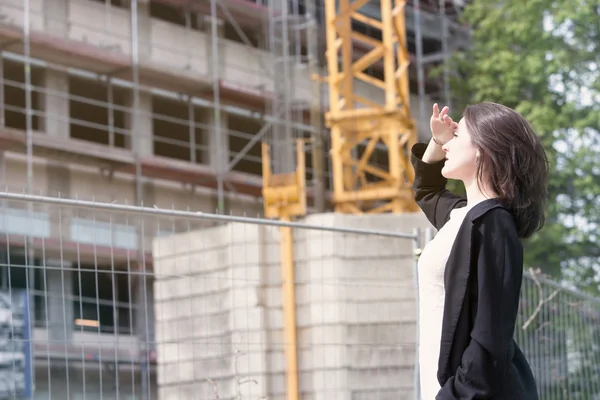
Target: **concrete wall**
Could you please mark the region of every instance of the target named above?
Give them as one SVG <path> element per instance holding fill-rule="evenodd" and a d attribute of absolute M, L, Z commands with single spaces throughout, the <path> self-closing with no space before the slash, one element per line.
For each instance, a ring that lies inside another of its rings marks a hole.
<path fill-rule="evenodd" d="M 272 400 L 285 398 L 285 367 L 279 241 L 279 228 L 233 223 L 214 228 L 156 239 L 153 248 L 156 275 L 155 294 L 159 399 L 213 398 L 215 387 L 222 399 L 232 397 L 240 390 L 243 399 L 267 398 Z M 414 261 L 412 241 L 404 239 L 294 229 L 295 272 L 299 352 L 300 388 L 303 399 L 410 399 L 413 387 L 416 311 L 414 284 Z M 419 213 L 409 215 L 353 216 L 329 214 L 308 216 L 303 222 L 320 226 L 355 227 L 410 232 L 412 227 L 429 227 L 428 221 Z"/>

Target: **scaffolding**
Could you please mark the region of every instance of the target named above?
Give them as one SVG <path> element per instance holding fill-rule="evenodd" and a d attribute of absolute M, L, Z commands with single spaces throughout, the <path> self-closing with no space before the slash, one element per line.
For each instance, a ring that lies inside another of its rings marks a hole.
<path fill-rule="evenodd" d="M 13 79 L 3 68 L 3 90 L 24 92 L 25 104 L 20 107 L 4 103 L 10 96 L 2 96 L 3 110 L 12 115 L 3 119 L 1 141 L 3 150 L 26 153 L 30 171 L 33 155 L 101 168 L 104 174 L 124 173 L 133 175 L 136 183 L 136 203 L 140 204 L 144 179 L 160 179 L 216 189 L 219 209 L 223 211 L 223 191 L 259 197 L 261 193 L 259 137 L 261 131 L 267 131 L 271 125 L 288 130 L 290 121 L 266 110 L 273 104 L 273 87 L 264 77 L 270 76 L 268 54 L 252 43 L 248 36 L 262 29 L 268 12 L 273 9 L 244 1 L 212 2 L 212 8 L 206 11 L 205 2 L 187 2 L 163 1 L 172 7 L 179 6 L 184 13 L 185 25 L 178 29 L 191 38 L 199 29 L 207 40 L 203 50 L 209 60 L 210 65 L 200 65 L 192 50 L 178 52 L 159 43 L 153 43 L 150 58 L 147 41 L 149 10 L 155 3 L 122 2 L 119 8 L 108 0 L 103 4 L 89 0 L 75 1 L 70 13 L 57 17 L 57 11 L 47 14 L 36 4 L 14 2 L 2 5 L 0 9 L 7 22 L 0 26 L 3 64 L 15 71 L 14 66 L 25 65 L 26 77 Z M 104 99 L 98 100 L 75 94 L 76 88 L 62 92 L 36 83 L 45 80 L 37 75 L 66 73 L 74 86 L 86 79 L 90 85 L 99 83 L 105 86 Z M 106 109 L 108 116 L 105 123 L 86 121 L 82 115 L 73 115 L 76 107 L 66 108 L 66 115 L 56 115 L 35 105 L 41 97 Z M 237 65 L 229 56 L 229 76 L 239 76 L 237 83 L 218 74 L 222 71 L 225 55 L 235 48 L 245 48 L 249 56 L 259 60 L 258 65 L 265 68 L 252 71 L 252 66 Z M 73 19 L 76 10 L 84 6 L 95 7 L 99 11 L 111 11 L 103 17 L 104 29 L 99 32 Z M 240 115 L 256 120 L 259 132 L 240 132 L 213 122 L 221 120 L 222 114 Z M 51 120 L 68 131 L 97 130 L 83 138 L 72 135 L 48 135 L 38 121 Z M 187 115 L 174 117 L 162 114 L 159 104 L 165 98 L 187 104 Z M 117 19 L 129 7 L 130 38 L 118 37 L 118 33 L 111 33 L 111 26 L 124 22 Z M 138 132 L 136 128 L 152 129 L 161 124 L 179 125 L 177 130 L 190 132 L 187 138 L 178 132 L 157 133 L 149 139 L 148 132 Z M 300 134 L 311 134 L 310 123 L 302 117 L 309 108 L 304 107 L 292 128 Z M 163 55 L 188 62 L 177 69 L 161 66 L 153 59 Z M 211 131 L 215 143 L 210 147 L 198 140 L 198 130 Z M 219 140 L 226 134 L 238 143 L 228 149 Z M 222 36 L 225 23 L 238 43 Z M 26 123 L 21 125 L 13 116 L 21 113 L 26 116 Z M 198 122 L 200 110 L 215 114 Z M 194 67 L 207 71 L 205 75 L 187 72 Z M 152 126 L 136 124 L 139 119 L 151 119 Z M 247 77 L 257 80 L 256 84 L 243 84 Z M 49 26 L 63 26 L 53 32 L 45 32 Z M 202 162 L 203 156 L 213 158 L 214 163 Z M 277 94 L 285 94 L 285 88 L 276 86 Z M 147 108 L 149 95 L 154 109 Z M 129 120 L 126 128 L 119 118 Z M 108 136 L 105 140 L 99 139 L 100 134 Z"/>
<path fill-rule="evenodd" d="M 216 209 L 226 212 L 225 194 L 261 197 L 261 159 L 259 142 L 265 140 L 274 146 L 274 169 L 290 172 L 295 168 L 295 140 L 306 138 L 309 207 L 322 211 L 329 207 L 335 182 L 326 152 L 330 146 L 323 119 L 328 96 L 311 77 L 324 73 L 324 3 L 311 1 L 248 1 L 244 0 L 204 1 L 160 0 L 144 3 L 133 0 L 61 0 L 51 4 L 37 0 L 22 1 L 12 0 L 0 5 L 0 36 L 3 82 L 0 98 L 2 119 L 0 145 L 4 151 L 27 155 L 28 179 L 33 181 L 33 156 L 96 168 L 104 176 L 131 175 L 135 182 L 135 203 L 142 204 L 147 181 L 178 182 L 191 190 L 206 188 L 216 190 Z M 443 62 L 447 54 L 455 49 L 448 46 L 450 36 L 454 45 L 466 42 L 465 30 L 456 23 L 456 1 L 413 1 L 406 4 L 407 46 L 411 63 L 408 70 L 411 92 L 418 92 L 419 122 L 427 99 L 451 101 L 446 78 L 441 83 L 427 79 L 428 64 Z M 364 42 L 353 40 L 352 55 L 354 62 L 371 50 Z M 378 5 L 371 2 L 363 8 L 369 18 L 381 18 Z M 382 74 L 383 63 L 375 63 L 366 73 L 370 75 Z M 386 161 L 386 146 L 377 145 L 375 151 L 382 163 Z M 91 21 L 85 18 L 86 9 L 103 16 Z M 175 44 L 161 39 L 162 34 L 174 34 Z M 365 37 L 376 37 L 376 33 L 366 30 Z M 432 46 L 432 36 L 442 37 Z M 220 122 L 229 117 L 229 125 Z"/>

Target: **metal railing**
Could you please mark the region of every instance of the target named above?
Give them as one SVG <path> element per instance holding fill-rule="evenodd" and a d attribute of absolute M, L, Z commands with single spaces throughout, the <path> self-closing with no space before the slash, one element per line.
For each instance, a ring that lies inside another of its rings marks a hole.
<path fill-rule="evenodd" d="M 560 285 L 541 276 L 531 269 L 526 273 L 522 288 L 521 307 L 516 333 L 516 337 L 535 374 L 541 399 L 600 399 L 600 299 L 592 297 Z"/>
<path fill-rule="evenodd" d="M 0 294 L 16 310 L 0 313 L 13 319 L 3 323 L 5 342 L 13 346 L 4 370 L 24 388 L 34 389 L 36 398 L 161 399 L 252 399 L 285 397 L 286 367 L 285 347 L 295 346 L 300 396 L 376 398 L 413 396 L 415 380 L 416 301 L 414 292 L 415 233 L 398 232 L 388 216 L 370 219 L 371 229 L 356 228 L 365 223 L 361 218 L 328 214 L 307 217 L 304 223 L 288 223 L 259 219 L 121 205 L 0 192 Z M 296 343 L 287 343 L 283 336 L 284 320 L 279 232 L 279 226 L 293 227 L 297 334 Z"/>
<path fill-rule="evenodd" d="M 15 390 L 43 399 L 268 399 L 285 397 L 286 377 L 297 372 L 286 370 L 285 347 L 293 346 L 296 352 L 300 397 L 381 399 L 418 396 L 418 377 L 415 370 L 417 345 L 417 310 L 415 262 L 422 235 L 405 232 L 423 225 L 411 217 L 383 215 L 369 217 L 367 230 L 364 217 L 332 214 L 310 215 L 301 223 L 296 223 L 0 192 L 0 350 L 4 367 L 0 373 L 0 397 Z M 542 399 L 591 399 L 599 397 L 599 300 L 561 286 L 530 272 L 525 277 L 516 337 L 534 370 Z M 285 319 L 278 227 L 293 228 L 297 341 L 288 343 L 282 334 Z"/>

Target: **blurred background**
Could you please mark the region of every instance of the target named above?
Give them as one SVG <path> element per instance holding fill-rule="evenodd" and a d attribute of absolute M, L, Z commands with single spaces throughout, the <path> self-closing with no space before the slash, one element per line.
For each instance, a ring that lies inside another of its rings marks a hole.
<path fill-rule="evenodd" d="M 521 306 L 515 335 L 533 367 L 542 399 L 600 399 L 600 302 L 598 237 L 600 177 L 600 0 L 531 0 L 523 3 L 485 0 L 0 0 L 0 399 L 178 399 L 353 399 L 420 399 L 415 362 L 418 350 L 417 263 L 421 248 L 436 234 L 414 203 L 409 152 L 413 143 L 430 140 L 429 119 L 433 102 L 448 105 L 455 120 L 469 102 L 494 101 L 515 108 L 533 123 L 552 161 L 546 226 L 527 243 Z"/>

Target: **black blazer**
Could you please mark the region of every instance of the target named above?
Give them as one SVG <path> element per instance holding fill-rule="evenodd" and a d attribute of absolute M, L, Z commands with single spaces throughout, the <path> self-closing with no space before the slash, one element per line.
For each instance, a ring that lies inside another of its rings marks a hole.
<path fill-rule="evenodd" d="M 518 400 L 539 400 L 533 374 L 527 361 L 514 340 L 514 335 L 523 271 L 523 248 L 518 236 L 515 222 L 510 212 L 497 200 L 489 199 L 474 206 L 467 214 L 460 228 L 445 268 L 445 302 L 437 378 L 442 388 L 434 400 L 469 399 Z M 432 224 L 439 230 L 448 220 L 452 209 L 466 205 L 466 199 L 452 193 L 446 189 L 447 180 L 440 174 L 445 160 L 432 164 L 424 163 L 421 159 L 427 146 L 424 142 L 413 145 L 411 161 L 415 171 L 414 190 L 417 203 Z"/>

